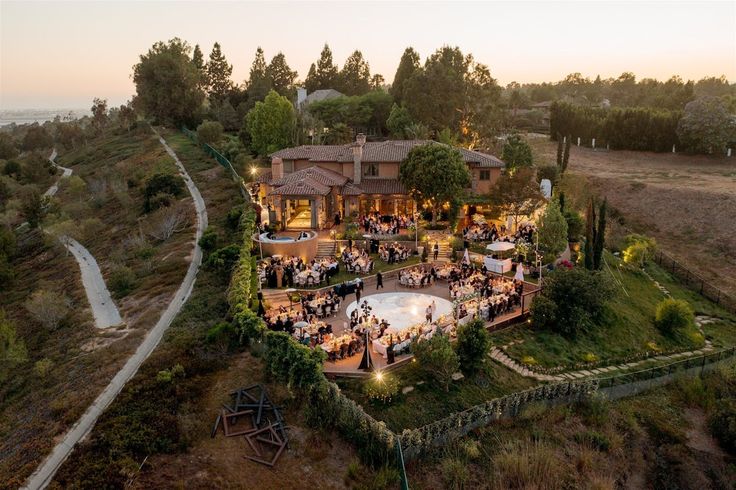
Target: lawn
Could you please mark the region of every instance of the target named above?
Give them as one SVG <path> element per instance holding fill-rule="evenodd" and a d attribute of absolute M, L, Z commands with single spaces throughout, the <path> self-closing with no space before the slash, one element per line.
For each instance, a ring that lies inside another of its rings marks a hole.
<path fill-rule="evenodd" d="M 591 359 L 591 355 L 600 362 L 617 361 L 651 351 L 661 350 L 665 351 L 698 349 L 704 345 L 697 335 L 687 334 L 672 336 L 662 334 L 653 323 L 656 305 L 666 297 L 643 272 L 620 266 L 617 258 L 607 253 L 606 258 L 609 267 L 605 271 L 615 282 L 617 291 L 610 300 L 602 322 L 597 327 L 574 338 L 567 338 L 551 331 L 536 331 L 524 326 L 492 334 L 494 345 L 510 345 L 507 350 L 510 356 L 520 361 L 530 356 L 540 365 L 547 368 L 573 366 Z M 649 264 L 646 269 L 650 276 L 666 287 L 675 298 L 685 299 L 690 302 L 697 314 L 708 314 L 724 319 L 704 327 L 706 335 L 713 338 L 718 346 L 729 345 L 736 338 L 734 316 L 677 282 L 656 264 Z"/>
<path fill-rule="evenodd" d="M 472 377 L 453 382 L 449 392 L 445 392 L 442 388 L 435 386 L 417 362 L 411 362 L 394 370 L 390 374 L 398 377 L 402 388 L 412 386 L 414 390 L 406 394 L 402 394 L 388 406 L 369 401 L 363 391 L 364 380 L 356 379 L 340 379 L 338 384 L 346 395 L 355 400 L 372 416 L 378 420 L 384 421 L 390 429 L 399 432 L 406 428 L 416 428 L 440 419 L 454 412 L 461 411 L 488 400 L 534 386 L 537 382 L 522 377 L 502 366 L 488 360 L 480 373 Z"/>

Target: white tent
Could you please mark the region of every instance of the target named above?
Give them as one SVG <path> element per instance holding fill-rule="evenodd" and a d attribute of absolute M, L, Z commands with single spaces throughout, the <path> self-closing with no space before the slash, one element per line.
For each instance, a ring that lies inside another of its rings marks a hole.
<path fill-rule="evenodd" d="M 495 252 L 503 252 L 511 250 L 515 248 L 515 244 L 509 242 L 498 241 L 500 242 L 495 242 L 487 245 L 486 249 Z"/>

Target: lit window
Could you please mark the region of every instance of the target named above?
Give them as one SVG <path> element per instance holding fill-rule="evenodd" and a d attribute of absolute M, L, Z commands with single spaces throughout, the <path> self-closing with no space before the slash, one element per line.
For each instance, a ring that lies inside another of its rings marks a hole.
<path fill-rule="evenodd" d="M 479 180 L 484 181 L 492 180 L 491 179 L 491 171 L 489 170 L 480 170 L 479 175 Z"/>

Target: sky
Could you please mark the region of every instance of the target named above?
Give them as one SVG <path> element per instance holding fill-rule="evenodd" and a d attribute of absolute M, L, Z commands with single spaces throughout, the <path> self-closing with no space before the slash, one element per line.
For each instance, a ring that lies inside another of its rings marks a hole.
<path fill-rule="evenodd" d="M 354 49 L 360 49 L 375 73 L 381 73 L 390 83 L 405 47 L 413 46 L 424 59 L 442 45 L 457 46 L 488 66 L 499 83 L 557 81 L 576 71 L 588 77 L 615 77 L 628 70 L 643 78 L 667 79 L 675 73 L 685 79 L 724 75 L 732 82 L 736 81 L 736 2 L 613 1 L 563 2 L 557 1 L 475 2 L 385 1 L 297 2 L 235 1 L 221 2 L 173 1 L 0 1 L 0 110 L 31 108 L 89 108 L 93 97 L 107 98 L 114 106 L 125 102 L 136 91 L 130 73 L 139 56 L 157 41 L 180 37 L 192 45 L 200 44 L 206 57 L 217 40 L 230 63 L 234 64 L 233 81 L 244 82 L 258 45 L 264 49 L 267 61 L 281 50 L 303 81 L 310 64 L 316 60 L 325 42 L 329 44 L 339 67 Z"/>

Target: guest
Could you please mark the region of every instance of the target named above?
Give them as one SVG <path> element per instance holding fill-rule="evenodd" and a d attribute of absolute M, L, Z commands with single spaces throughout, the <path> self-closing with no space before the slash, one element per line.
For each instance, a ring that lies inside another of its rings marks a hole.
<path fill-rule="evenodd" d="M 384 287 L 383 282 L 383 278 L 381 272 L 379 271 L 376 276 L 377 284 L 376 290 L 377 289 L 382 288 Z"/>

